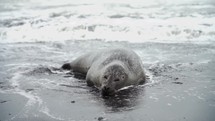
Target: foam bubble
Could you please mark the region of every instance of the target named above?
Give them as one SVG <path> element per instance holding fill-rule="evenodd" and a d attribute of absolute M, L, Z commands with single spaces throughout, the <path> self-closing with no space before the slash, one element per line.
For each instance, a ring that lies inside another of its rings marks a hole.
<path fill-rule="evenodd" d="M 215 5 L 208 4 L 187 4 L 177 5 L 178 1 L 171 2 L 171 0 L 165 3 L 176 4 L 172 6 L 166 5 L 159 5 L 163 3 L 161 0 L 158 5 L 156 1 L 147 1 L 147 5 L 143 0 L 139 4 L 129 1 L 121 1 L 112 3 L 108 1 L 104 2 L 94 1 L 90 4 L 79 4 L 71 3 L 71 1 L 66 0 L 65 3 L 56 1 L 52 2 L 39 1 L 38 4 L 44 6 L 41 8 L 37 8 L 38 6 L 32 9 L 26 8 L 23 10 L 8 12 L 4 12 L 0 14 L 1 18 L 1 22 L 0 33 L 1 43 L 27 42 L 44 41 L 54 41 L 77 40 L 91 40 L 120 41 L 126 41 L 138 43 L 147 42 L 179 43 L 184 42 L 194 42 L 199 43 L 210 42 L 214 42 L 215 31 L 215 17 L 211 10 L 215 9 Z M 69 6 L 64 4 L 70 2 Z M 83 1 L 81 2 L 88 3 L 89 2 Z"/>
<path fill-rule="evenodd" d="M 66 120 L 61 117 L 58 117 L 51 114 L 49 109 L 45 106 L 41 108 L 40 112 L 44 113 L 45 114 L 53 119 L 60 120 Z"/>

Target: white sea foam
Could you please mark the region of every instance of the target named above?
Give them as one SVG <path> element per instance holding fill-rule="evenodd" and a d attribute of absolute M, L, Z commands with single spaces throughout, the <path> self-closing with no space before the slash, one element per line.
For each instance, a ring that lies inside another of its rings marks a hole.
<path fill-rule="evenodd" d="M 7 92 L 12 93 L 18 94 L 22 96 L 23 96 L 28 99 L 27 103 L 25 104 L 25 108 L 24 112 L 29 111 L 26 109 L 30 109 L 30 107 L 35 106 L 41 106 L 43 103 L 42 99 L 34 93 L 31 93 L 27 92 L 23 89 L 22 88 L 20 85 L 20 83 L 25 83 L 23 82 L 19 82 L 22 81 L 23 76 L 23 72 L 19 72 L 21 71 L 14 73 L 12 79 L 11 77 L 10 81 L 12 87 L 15 87 Z"/>
<path fill-rule="evenodd" d="M 28 99 L 30 100 L 28 102 L 27 105 L 33 105 L 31 104 L 35 103 L 39 102 L 37 103 L 42 104 L 42 100 L 37 96 L 32 94 L 33 93 L 28 93 L 24 90 L 20 88 L 20 80 L 23 76 L 22 73 L 15 73 L 11 80 L 10 79 L 11 85 L 12 86 L 14 87 L 14 90 L 12 90 L 13 93 L 17 93 L 27 98 Z"/>
<path fill-rule="evenodd" d="M 66 120 L 61 117 L 58 117 L 51 114 L 49 109 L 45 106 L 43 106 L 40 111 L 41 112 L 45 114 L 53 119 L 60 120 Z"/>
<path fill-rule="evenodd" d="M 212 1 L 207 1 L 203 3 L 199 0 L 181 1 L 169 1 L 171 0 L 163 1 L 150 1 L 148 0 L 144 1 L 136 0 L 135 2 L 127 1 L 100 1 L 96 0 L 90 1 L 83 0 L 74 2 L 68 0 L 64 0 L 64 2 L 55 0 L 53 1 L 37 1 L 31 0 L 31 1 L 23 4 L 22 8 L 16 8 L 16 11 L 5 11 L 0 13 L 0 33 L 1 43 L 27 42 L 44 41 L 54 41 L 77 40 L 95 40 L 116 41 L 143 42 L 171 42 L 175 43 L 186 42 L 214 42 L 215 34 L 215 16 L 213 13 L 213 9 L 215 9 L 215 5 L 210 3 Z M 194 1 L 195 4 L 190 4 Z"/>

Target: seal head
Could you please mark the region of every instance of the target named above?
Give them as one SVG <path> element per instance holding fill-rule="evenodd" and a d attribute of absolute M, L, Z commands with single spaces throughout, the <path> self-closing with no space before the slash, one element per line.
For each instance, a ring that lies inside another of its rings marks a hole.
<path fill-rule="evenodd" d="M 101 87 L 101 91 L 103 96 L 113 95 L 116 91 L 117 90 L 123 87 L 126 82 L 128 78 L 128 75 L 122 65 L 118 64 L 111 64 L 113 65 L 108 65 L 107 68 L 105 68 L 103 75 L 101 75 L 100 79 Z"/>

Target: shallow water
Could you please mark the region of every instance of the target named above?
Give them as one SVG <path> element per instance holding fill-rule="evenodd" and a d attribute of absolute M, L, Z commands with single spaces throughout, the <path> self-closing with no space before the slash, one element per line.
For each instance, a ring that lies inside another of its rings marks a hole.
<path fill-rule="evenodd" d="M 215 49 L 214 45 L 184 44 L 163 44 L 155 43 L 133 44 L 125 42 L 81 41 L 67 41 L 66 44 L 51 42 L 24 43 L 8 44 L 1 44 L 0 48 L 1 52 L 1 77 L 0 104 L 1 120 L 73 120 L 98 120 L 98 118 L 103 118 L 106 120 L 181 120 L 198 121 L 205 120 L 210 121 L 214 120 L 213 114 L 215 110 L 215 95 L 214 91 L 215 83 L 214 69 L 215 63 L 214 59 Z M 84 79 L 77 79 L 65 72 L 56 69 L 64 63 L 73 59 L 89 50 L 93 50 L 92 47 L 99 49 L 112 47 L 112 45 L 120 47 L 127 47 L 132 49 L 138 53 L 142 59 L 148 76 L 148 82 L 145 86 L 141 86 L 122 90 L 115 97 L 104 99 L 101 97 L 99 92 L 87 86 Z"/>
<path fill-rule="evenodd" d="M 70 120 L 81 121 L 86 120 L 91 121 L 102 120 L 115 121 L 124 120 L 128 121 L 132 120 L 137 121 L 143 120 L 152 121 L 179 121 L 183 120 L 194 121 L 214 121 L 215 103 L 215 46 L 214 42 L 215 38 L 215 7 L 213 1 L 206 1 L 204 2 L 196 0 L 186 2 L 182 0 L 181 2 L 161 1 L 142 2 L 120 1 L 116 2 L 110 1 L 80 1 L 76 3 L 66 0 L 63 2 L 55 1 L 46 1 L 20 0 L 15 2 L 12 0 L 0 0 L 0 11 L 0 121 L 21 121 L 30 120 L 35 121 L 40 120 L 51 121 L 55 120 L 72 121 Z M 78 79 L 66 71 L 62 71 L 58 69 L 64 63 L 69 62 L 81 55 L 90 51 L 118 47 L 126 47 L 135 51 L 142 59 L 148 79 L 146 85 L 135 87 L 131 87 L 119 91 L 115 97 L 106 98 L 102 98 L 99 92 L 95 89 L 88 87 L 84 79 Z"/>

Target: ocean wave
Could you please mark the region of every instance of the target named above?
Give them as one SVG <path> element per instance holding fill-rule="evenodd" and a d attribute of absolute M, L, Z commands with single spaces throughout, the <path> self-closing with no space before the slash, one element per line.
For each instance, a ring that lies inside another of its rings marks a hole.
<path fill-rule="evenodd" d="M 183 42 L 214 42 L 215 32 L 215 14 L 213 10 L 215 7 L 213 4 L 189 4 L 171 5 L 173 6 L 165 5 L 164 6 L 154 5 L 145 6 L 142 4 L 132 4 L 130 5 L 126 3 L 96 3 L 92 4 L 78 4 L 65 6 L 60 4 L 58 8 L 53 5 L 52 4 L 53 8 L 48 7 L 49 5 L 44 4 L 43 8 L 47 7 L 47 9 L 33 8 L 26 12 L 22 10 L 19 11 L 5 12 L 0 13 L 1 18 L 0 21 L 0 43 L 28 42 L 45 41 L 54 41 L 77 40 L 93 40 L 116 41 L 143 42 L 174 42 L 178 43 Z"/>

